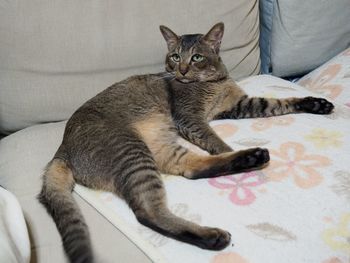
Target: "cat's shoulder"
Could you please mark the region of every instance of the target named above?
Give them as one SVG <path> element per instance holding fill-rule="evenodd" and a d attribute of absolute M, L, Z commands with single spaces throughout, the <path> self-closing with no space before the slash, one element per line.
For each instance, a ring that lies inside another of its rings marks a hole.
<path fill-rule="evenodd" d="M 222 80 L 210 83 L 210 86 L 217 89 L 217 88 L 224 89 L 229 88 L 233 88 L 238 87 L 238 86 L 235 81 L 232 78 L 228 77 L 230 78 L 226 78 Z"/>

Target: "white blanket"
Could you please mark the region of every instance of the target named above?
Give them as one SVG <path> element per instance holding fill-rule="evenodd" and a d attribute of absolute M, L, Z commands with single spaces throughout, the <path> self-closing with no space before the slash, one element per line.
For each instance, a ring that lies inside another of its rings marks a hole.
<path fill-rule="evenodd" d="M 210 124 L 228 144 L 235 150 L 258 146 L 270 149 L 271 164 L 264 170 L 209 179 L 191 180 L 176 176 L 164 175 L 164 179 L 170 208 L 175 214 L 203 225 L 218 227 L 228 230 L 232 235 L 233 244 L 219 252 L 208 251 L 167 238 L 139 224 L 132 212 L 122 200 L 110 193 L 93 191 L 77 186 L 76 191 L 121 230 L 156 262 L 187 263 L 207 262 L 214 263 L 232 262 L 237 263 L 332 263 L 348 263 L 350 259 L 350 175 L 349 171 L 350 153 L 350 111 L 346 103 L 350 97 L 348 91 L 336 101 L 335 113 L 329 116 L 305 114 L 291 115 L 270 118 L 214 121 Z M 277 97 L 287 97 L 320 96 L 295 84 L 269 76 L 256 76 L 245 80 L 240 83 L 248 94 L 256 96 Z M 196 150 L 194 146 L 187 144 L 189 148 Z"/>
<path fill-rule="evenodd" d="M 22 263 L 29 262 L 30 258 L 30 244 L 27 229 L 22 212 L 21 208 L 15 196 L 0 186 L 0 262 L 13 263 Z"/>

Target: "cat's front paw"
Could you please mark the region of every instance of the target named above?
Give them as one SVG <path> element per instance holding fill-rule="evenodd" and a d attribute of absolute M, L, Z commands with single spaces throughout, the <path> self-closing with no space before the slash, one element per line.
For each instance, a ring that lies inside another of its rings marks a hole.
<path fill-rule="evenodd" d="M 303 112 L 315 114 L 330 114 L 334 108 L 334 106 L 332 103 L 325 99 L 321 98 L 310 97 L 306 97 L 302 99 L 295 105 L 296 110 Z"/>
<path fill-rule="evenodd" d="M 251 148 L 253 149 L 243 150 L 240 154 L 240 155 L 233 160 L 232 165 L 232 170 L 236 172 L 240 172 L 245 170 L 249 170 L 255 168 L 260 168 L 264 166 L 269 162 L 270 158 L 269 153 L 267 149 L 259 148 Z"/>

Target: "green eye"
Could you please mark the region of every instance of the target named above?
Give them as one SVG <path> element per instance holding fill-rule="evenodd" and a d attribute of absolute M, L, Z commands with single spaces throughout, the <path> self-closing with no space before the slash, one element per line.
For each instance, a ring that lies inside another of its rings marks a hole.
<path fill-rule="evenodd" d="M 196 54 L 192 56 L 191 60 L 194 62 L 199 62 L 203 61 L 204 57 L 203 56 L 199 54 Z"/>
<path fill-rule="evenodd" d="M 180 56 L 179 55 L 175 53 L 176 54 L 171 55 L 170 59 L 171 58 L 174 62 L 179 62 L 180 60 Z"/>

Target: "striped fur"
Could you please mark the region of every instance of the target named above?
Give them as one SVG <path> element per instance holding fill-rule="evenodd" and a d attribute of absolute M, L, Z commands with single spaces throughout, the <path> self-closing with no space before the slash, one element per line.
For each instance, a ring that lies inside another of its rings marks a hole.
<path fill-rule="evenodd" d="M 197 225 L 174 215 L 167 207 L 165 189 L 160 176 L 160 172 L 183 176 L 190 179 L 207 178 L 263 168 L 270 161 L 267 149 L 255 148 L 234 152 L 210 127 L 208 122 L 214 119 L 231 118 L 235 119 L 274 116 L 284 114 L 306 112 L 320 114 L 329 114 L 334 106 L 322 98 L 295 98 L 283 99 L 249 98 L 228 76 L 218 52 L 223 33 L 223 23 L 218 23 L 205 35 L 201 34 L 178 36 L 168 28 L 161 27 L 162 34 L 167 42 L 169 51 L 166 58 L 166 73 L 133 76 L 108 88 L 81 106 L 72 116 L 67 123 L 62 143 L 43 175 L 43 186 L 38 198 L 53 218 L 62 237 L 63 245 L 70 262 L 94 262 L 93 255 L 87 227 L 71 194 L 75 182 L 91 188 L 110 191 L 124 199 L 134 213 L 138 221 L 156 231 L 170 237 L 205 249 L 218 250 L 222 249 L 230 243 L 230 233 L 220 229 Z M 199 155 L 181 146 L 177 142 L 180 136 L 212 154 L 207 156 Z M 193 54 L 201 54 L 205 59 L 196 62 L 192 60 Z M 178 53 L 176 59 L 172 58 L 173 53 Z"/>
<path fill-rule="evenodd" d="M 93 262 L 93 258 L 89 236 L 87 227 L 78 207 L 71 194 L 71 192 L 74 186 L 74 181 L 71 170 L 65 161 L 59 159 L 55 159 L 49 163 L 43 177 L 43 187 L 39 196 L 40 202 L 45 205 L 49 214 L 51 214 L 62 237 L 64 248 L 71 262 L 81 263 L 84 262 Z"/>

